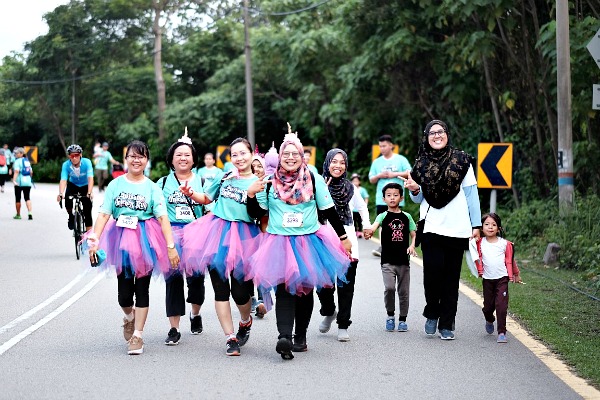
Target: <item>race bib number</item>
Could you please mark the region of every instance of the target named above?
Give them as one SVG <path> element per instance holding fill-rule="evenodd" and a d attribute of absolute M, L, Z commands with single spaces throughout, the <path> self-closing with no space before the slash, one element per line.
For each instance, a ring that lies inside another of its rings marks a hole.
<path fill-rule="evenodd" d="M 282 226 L 286 228 L 292 228 L 301 227 L 303 222 L 303 214 L 301 213 L 297 213 L 285 212 L 283 215 L 283 219 Z"/>
<path fill-rule="evenodd" d="M 193 214 L 191 208 L 188 206 L 177 206 L 175 210 L 176 211 L 176 215 L 175 215 L 177 220 L 188 220 L 193 219 Z"/>
<path fill-rule="evenodd" d="M 120 215 L 117 221 L 116 226 L 131 229 L 136 229 L 138 224 L 138 217 L 134 216 L 132 216 Z"/>

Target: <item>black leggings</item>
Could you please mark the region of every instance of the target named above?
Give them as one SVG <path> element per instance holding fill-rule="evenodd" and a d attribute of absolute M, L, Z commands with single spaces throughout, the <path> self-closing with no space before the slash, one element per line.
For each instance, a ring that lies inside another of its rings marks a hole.
<path fill-rule="evenodd" d="M 70 199 L 69 196 L 74 196 L 78 193 L 82 196 L 81 200 L 83 207 L 83 213 L 85 225 L 87 227 L 93 226 L 92 211 L 92 203 L 90 199 L 87 195 L 88 191 L 88 187 L 87 185 L 80 187 L 76 185 L 71 182 L 67 182 L 65 193 L 65 207 L 70 217 L 72 215 L 73 203 L 73 199 Z"/>
<path fill-rule="evenodd" d="M 284 284 L 279 284 L 276 289 L 276 302 L 275 306 L 277 325 L 279 334 L 278 338 L 286 338 L 291 340 L 295 321 L 295 335 L 305 337 L 310 320 L 314 305 L 314 298 L 312 289 L 307 295 L 292 295 L 286 289 Z"/>
<path fill-rule="evenodd" d="M 129 278 L 125 278 L 125 272 L 123 271 L 117 276 L 118 282 L 118 301 L 120 306 L 124 308 L 134 306 L 134 294 L 135 296 L 135 306 L 141 308 L 149 307 L 149 288 L 151 277 L 151 275 L 139 278 L 135 277 Z"/>
<path fill-rule="evenodd" d="M 21 200 L 21 193 L 23 193 L 23 196 L 25 201 L 29 201 L 30 199 L 30 193 L 31 187 L 29 186 L 19 186 L 15 185 L 14 188 L 15 198 L 15 202 L 20 204 Z"/>
<path fill-rule="evenodd" d="M 351 315 L 351 311 L 354 292 L 355 282 L 358 260 L 351 261 L 351 263 L 346 275 L 347 284 L 338 280 L 337 284 L 338 288 L 338 303 L 339 311 L 337 315 L 337 322 L 339 329 L 346 329 L 353 323 L 350 319 Z M 332 316 L 334 313 L 336 308 L 334 298 L 335 287 L 331 288 L 323 288 L 317 292 L 321 305 L 320 314 L 323 316 Z"/>
<path fill-rule="evenodd" d="M 178 316 L 184 316 L 186 312 L 185 310 L 184 289 L 183 276 L 180 274 L 176 274 L 169 279 L 166 283 L 166 297 L 165 297 L 167 317 Z M 188 290 L 187 302 L 192 304 L 203 305 L 205 298 L 205 279 L 204 275 L 200 275 L 196 276 L 188 277 L 186 279 Z"/>
<path fill-rule="evenodd" d="M 250 294 L 253 290 L 253 285 L 252 281 L 241 282 L 234 278 L 223 280 L 215 269 L 211 269 L 209 273 L 215 296 L 215 301 L 229 301 L 230 295 L 237 305 L 243 305 L 249 302 L 250 298 Z"/>

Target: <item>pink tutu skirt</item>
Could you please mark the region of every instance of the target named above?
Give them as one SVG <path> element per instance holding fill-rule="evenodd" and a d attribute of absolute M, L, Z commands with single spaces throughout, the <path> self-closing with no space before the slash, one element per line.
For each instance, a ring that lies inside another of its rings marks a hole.
<path fill-rule="evenodd" d="M 245 280 L 243 266 L 244 262 L 252 253 L 253 243 L 260 231 L 258 226 L 251 223 L 225 220 L 217 217 L 213 214 L 209 214 L 183 227 L 182 254 L 182 263 L 185 267 L 185 272 L 188 276 L 200 274 L 206 274 L 207 270 L 217 270 L 221 278 L 225 280 L 233 273 L 238 280 Z"/>
<path fill-rule="evenodd" d="M 170 264 L 165 240 L 162 232 L 160 223 L 154 218 L 143 221 L 139 221 L 136 229 L 118 227 L 115 220 L 111 218 L 105 227 L 99 239 L 98 250 L 105 250 L 106 258 L 97 268 L 114 271 L 118 275 L 125 271 L 126 278 L 141 277 L 170 270 Z M 87 244 L 85 238 L 82 243 L 84 250 L 87 250 Z"/>
<path fill-rule="evenodd" d="M 308 294 L 311 290 L 326 287 L 333 287 L 337 279 L 345 283 L 345 275 L 350 264 L 350 260 L 334 230 L 328 225 L 322 225 L 317 232 L 311 234 L 294 236 L 276 235 L 265 233 L 260 235 L 254 249 L 254 253 L 244 265 L 245 280 L 252 279 L 263 295 L 281 284 L 285 284 L 286 290 L 290 293 L 295 295 Z"/>

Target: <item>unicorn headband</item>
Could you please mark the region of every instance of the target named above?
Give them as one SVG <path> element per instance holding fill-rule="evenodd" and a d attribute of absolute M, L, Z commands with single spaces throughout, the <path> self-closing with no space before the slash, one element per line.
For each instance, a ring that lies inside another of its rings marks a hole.
<path fill-rule="evenodd" d="M 192 145 L 192 142 L 189 136 L 188 137 L 187 125 L 184 129 L 184 134 L 179 140 L 178 138 L 178 142 L 184 143 L 190 145 Z"/>
<path fill-rule="evenodd" d="M 292 144 L 296 146 L 299 150 L 301 153 L 303 150 L 303 146 L 299 138 L 298 137 L 298 133 L 296 132 L 292 132 L 292 130 L 291 126 L 289 122 L 287 122 L 288 130 L 288 132 L 284 137 L 282 144 L 280 148 L 280 153 L 284 151 L 283 150 L 284 146 L 288 144 Z"/>

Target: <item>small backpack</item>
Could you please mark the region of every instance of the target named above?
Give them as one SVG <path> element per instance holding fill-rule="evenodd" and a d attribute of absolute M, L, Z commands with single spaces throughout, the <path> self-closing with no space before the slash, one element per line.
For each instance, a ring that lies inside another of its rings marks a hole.
<path fill-rule="evenodd" d="M 2 167 L 6 166 L 7 162 L 6 156 L 5 156 L 3 152 L 0 152 L 0 167 Z"/>
<path fill-rule="evenodd" d="M 22 160 L 22 168 L 20 172 L 22 176 L 30 176 L 31 174 L 31 165 L 29 160 L 25 157 L 23 157 Z"/>

